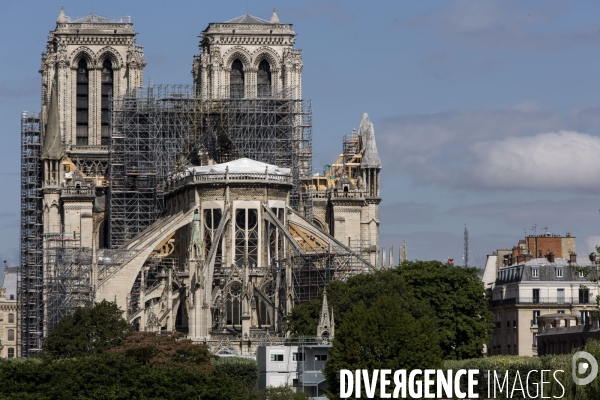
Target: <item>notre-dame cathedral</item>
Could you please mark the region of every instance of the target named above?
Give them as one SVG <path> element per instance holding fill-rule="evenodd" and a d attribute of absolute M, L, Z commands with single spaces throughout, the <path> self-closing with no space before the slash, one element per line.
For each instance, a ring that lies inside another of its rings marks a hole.
<path fill-rule="evenodd" d="M 246 15 L 221 23 L 210 23 L 200 35 L 200 54 L 193 57 L 191 84 L 143 86 L 144 55 L 129 17 L 111 20 L 92 14 L 79 19 L 69 17 L 61 10 L 42 57 L 42 101 L 40 114 L 22 114 L 22 183 L 21 280 L 19 295 L 21 354 L 29 357 L 42 349 L 44 339 L 59 320 L 77 307 L 88 307 L 101 300 L 114 301 L 137 330 L 184 333 L 193 341 L 206 343 L 214 353 L 252 354 L 260 343 L 279 343 L 286 337 L 286 318 L 294 305 L 313 299 L 329 281 L 379 269 L 379 244 L 380 162 L 372 123 L 364 113 L 358 129 L 344 136 L 339 158 L 319 172 L 312 169 L 312 114 L 309 102 L 302 97 L 302 52 L 294 46 L 296 35 L 291 24 L 281 22 L 274 10 L 269 21 Z"/>

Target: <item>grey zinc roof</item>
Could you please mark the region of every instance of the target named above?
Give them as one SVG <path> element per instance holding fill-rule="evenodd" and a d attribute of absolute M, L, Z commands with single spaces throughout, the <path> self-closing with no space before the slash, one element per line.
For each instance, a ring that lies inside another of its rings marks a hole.
<path fill-rule="evenodd" d="M 515 264 L 505 267 L 501 267 L 498 272 L 495 284 L 499 285 L 517 282 L 550 281 L 576 281 L 587 282 L 592 278 L 598 277 L 596 264 L 587 258 L 577 258 L 575 266 L 584 267 L 589 267 L 590 273 L 584 277 L 579 277 L 577 272 L 572 270 L 570 267 L 569 259 L 563 258 L 555 258 L 555 262 L 551 263 L 545 258 L 537 258 L 526 262 Z M 563 274 L 562 278 L 556 278 L 556 267 L 563 267 Z M 534 278 L 532 272 L 532 268 L 538 268 L 538 276 Z"/>
<path fill-rule="evenodd" d="M 225 23 L 232 24 L 271 24 L 271 22 L 262 19 L 248 14 L 246 14 L 241 16 L 225 22 Z"/>
<path fill-rule="evenodd" d="M 364 148 L 361 163 L 361 168 L 376 168 L 381 169 L 382 167 L 381 161 L 377 149 L 374 132 L 373 124 L 369 121 L 367 113 L 364 113 L 361 122 L 359 129 L 359 134 L 362 138 Z"/>

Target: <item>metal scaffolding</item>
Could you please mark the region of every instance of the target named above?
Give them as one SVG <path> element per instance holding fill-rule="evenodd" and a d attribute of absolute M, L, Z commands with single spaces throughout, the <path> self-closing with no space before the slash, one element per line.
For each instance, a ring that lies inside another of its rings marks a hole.
<path fill-rule="evenodd" d="M 71 233 L 50 233 L 44 234 L 45 240 L 44 256 L 46 260 L 46 268 L 44 281 L 46 317 L 46 336 L 63 317 L 71 314 L 79 307 L 91 307 L 93 303 L 93 294 L 91 283 L 92 248 L 81 246 L 81 237 L 78 232 Z"/>
<path fill-rule="evenodd" d="M 155 221 L 164 211 L 164 182 L 172 174 L 188 164 L 205 165 L 209 162 L 222 163 L 244 157 L 292 169 L 293 184 L 290 201 L 292 207 L 307 216 L 312 212 L 311 192 L 305 189 L 310 182 L 312 167 L 312 114 L 310 102 L 292 98 L 293 89 L 286 89 L 263 98 L 249 98 L 203 99 L 196 97 L 193 85 L 156 85 L 134 90 L 126 96 L 112 100 L 112 137 L 109 155 L 109 178 L 110 182 L 109 203 L 109 239 L 111 248 L 120 247 Z"/>
<path fill-rule="evenodd" d="M 317 298 L 320 290 L 333 280 L 346 281 L 349 277 L 375 270 L 371 264 L 360 256 L 360 251 L 356 251 L 332 239 L 326 248 L 320 246 L 308 245 L 308 241 L 303 241 L 303 250 L 292 249 L 290 258 L 292 267 L 292 276 L 294 292 L 294 303 L 297 305 Z"/>
<path fill-rule="evenodd" d="M 40 118 L 38 114 L 23 112 L 21 116 L 21 227 L 20 268 L 18 282 L 18 305 L 19 309 L 18 328 L 22 356 L 28 357 L 37 354 L 41 349 L 41 342 L 43 330 L 43 318 L 44 310 L 42 294 L 43 280 L 42 195 L 41 191 L 42 181 Z"/>

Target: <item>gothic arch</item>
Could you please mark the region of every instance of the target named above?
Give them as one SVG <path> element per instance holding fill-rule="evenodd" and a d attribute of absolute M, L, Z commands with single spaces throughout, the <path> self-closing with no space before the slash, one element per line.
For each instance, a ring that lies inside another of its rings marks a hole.
<path fill-rule="evenodd" d="M 95 54 L 92 50 L 85 46 L 81 46 L 76 49 L 72 52 L 70 57 L 71 63 L 71 68 L 77 68 L 78 64 L 81 59 L 85 59 L 88 66 L 88 68 L 92 67 L 97 64 L 97 58 Z"/>
<path fill-rule="evenodd" d="M 223 58 L 225 60 L 224 65 L 225 68 L 231 68 L 231 64 L 237 59 L 241 61 L 246 72 L 251 65 L 251 60 L 252 58 L 249 52 L 244 48 L 240 46 L 236 46 L 228 51 Z"/>
<path fill-rule="evenodd" d="M 311 222 L 314 224 L 312 225 L 314 225 L 323 231 L 325 231 L 325 224 L 320 219 L 315 217 L 314 219 L 313 217 Z"/>
<path fill-rule="evenodd" d="M 281 69 L 281 60 L 277 53 L 269 47 L 263 46 L 256 50 L 252 54 L 253 63 L 252 66 L 257 69 L 260 63 L 264 59 L 270 64 L 271 70 L 277 69 L 277 70 Z"/>
<path fill-rule="evenodd" d="M 107 46 L 98 51 L 97 56 L 97 61 L 96 66 L 101 69 L 104 61 L 107 58 L 111 61 L 113 69 L 122 68 L 124 67 L 124 63 L 122 58 L 120 54 L 111 46 Z"/>
<path fill-rule="evenodd" d="M 182 215 L 165 217 L 164 218 L 170 220 L 165 230 L 149 238 L 142 235 L 138 238 L 142 243 L 141 249 L 134 258 L 124 264 L 115 272 L 100 282 L 96 294 L 97 302 L 105 299 L 111 301 L 117 300 L 117 304 L 122 308 L 126 306 L 126 296 L 130 291 L 133 286 L 136 279 L 145 262 L 151 255 L 156 247 L 164 240 L 171 236 L 180 228 L 192 222 L 194 208 Z M 115 292 L 114 285 L 120 285 L 121 289 Z M 128 250 L 135 250 L 131 248 Z"/>

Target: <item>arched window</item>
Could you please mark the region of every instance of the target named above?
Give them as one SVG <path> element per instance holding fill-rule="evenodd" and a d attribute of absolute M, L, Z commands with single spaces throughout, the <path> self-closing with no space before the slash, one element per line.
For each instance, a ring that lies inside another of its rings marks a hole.
<path fill-rule="evenodd" d="M 235 230 L 235 261 L 237 266 L 240 267 L 246 262 L 252 268 L 256 268 L 258 261 L 258 211 L 255 209 L 239 209 L 236 211 Z"/>
<path fill-rule="evenodd" d="M 14 314 L 10 313 L 12 314 L 8 314 L 8 323 L 14 323 Z"/>
<path fill-rule="evenodd" d="M 89 76 L 87 64 L 85 60 L 81 59 L 78 64 L 76 79 L 76 146 L 83 146 L 88 145 L 88 134 L 89 120 L 88 116 L 89 102 Z"/>
<path fill-rule="evenodd" d="M 110 123 L 109 104 L 109 99 L 113 94 L 113 70 L 111 61 L 107 58 L 103 64 L 101 75 L 101 145 L 108 145 L 110 138 L 109 127 Z"/>
<path fill-rule="evenodd" d="M 259 65 L 257 75 L 257 92 L 259 98 L 270 97 L 271 95 L 271 74 L 269 62 L 265 60 L 262 60 Z"/>
<path fill-rule="evenodd" d="M 230 77 L 230 98 L 244 98 L 244 76 L 243 65 L 239 59 L 236 59 L 232 64 L 231 68 Z"/>
<path fill-rule="evenodd" d="M 204 230 L 204 258 L 207 259 L 209 255 L 211 249 L 213 245 L 213 241 L 215 238 L 217 229 L 219 225 L 221 220 L 222 212 L 220 209 L 205 209 L 204 212 L 204 221 L 205 225 Z M 217 253 L 215 257 L 215 266 L 221 266 L 222 256 L 222 241 L 217 242 Z"/>
<path fill-rule="evenodd" d="M 236 325 L 241 328 L 242 300 L 241 296 L 242 292 L 242 285 L 237 282 L 233 282 L 228 289 L 226 295 L 226 324 L 231 325 L 234 329 Z"/>

